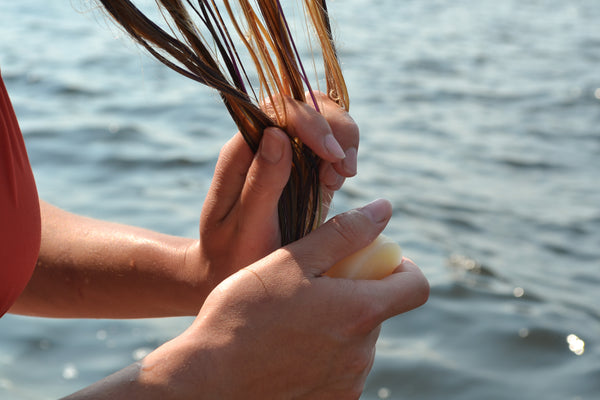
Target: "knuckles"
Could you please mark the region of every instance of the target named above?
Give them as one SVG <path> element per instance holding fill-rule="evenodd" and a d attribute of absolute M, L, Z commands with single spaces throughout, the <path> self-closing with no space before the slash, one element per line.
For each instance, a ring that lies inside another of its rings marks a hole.
<path fill-rule="evenodd" d="M 349 335 L 358 335 L 362 336 L 370 334 L 381 324 L 381 316 L 383 312 L 383 307 L 377 303 L 373 302 L 363 302 L 357 305 L 357 309 L 352 323 L 349 327 L 347 333 Z"/>
<path fill-rule="evenodd" d="M 327 115 L 326 118 L 334 134 L 343 147 L 358 147 L 360 135 L 359 127 L 346 111 L 339 109 L 338 112 L 333 115 Z"/>
<path fill-rule="evenodd" d="M 337 237 L 343 242 L 341 247 L 350 249 L 354 252 L 359 250 L 364 247 L 374 239 L 375 235 L 372 228 L 373 224 L 364 214 L 357 210 L 352 210 L 342 214 L 338 215 L 332 218 L 330 221 Z"/>

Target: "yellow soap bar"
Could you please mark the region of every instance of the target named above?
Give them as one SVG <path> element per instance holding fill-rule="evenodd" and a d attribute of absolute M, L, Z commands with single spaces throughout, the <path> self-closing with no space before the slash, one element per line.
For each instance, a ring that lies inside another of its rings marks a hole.
<path fill-rule="evenodd" d="M 370 244 L 364 248 L 336 263 L 325 275 L 332 277 L 354 279 L 365 279 L 376 280 L 381 279 L 391 274 L 401 262 L 402 254 L 401 247 L 391 239 L 381 234 Z"/>

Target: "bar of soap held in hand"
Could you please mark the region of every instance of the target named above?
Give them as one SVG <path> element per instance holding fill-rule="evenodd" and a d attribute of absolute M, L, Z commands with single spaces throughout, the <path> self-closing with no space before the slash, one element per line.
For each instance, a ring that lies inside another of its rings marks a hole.
<path fill-rule="evenodd" d="M 400 246 L 394 241 L 385 235 L 381 234 L 369 245 L 355 253 L 341 260 L 325 273 L 325 275 L 338 278 L 357 279 L 365 279 L 376 280 L 381 279 L 391 274 L 397 267 L 400 263 L 402 258 L 402 252 Z"/>

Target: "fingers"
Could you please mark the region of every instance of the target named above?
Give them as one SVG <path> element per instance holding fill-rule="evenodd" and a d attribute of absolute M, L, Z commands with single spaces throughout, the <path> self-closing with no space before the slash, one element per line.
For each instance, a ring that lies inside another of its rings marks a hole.
<path fill-rule="evenodd" d="M 342 109 L 325 94 L 321 92 L 313 92 L 306 95 L 308 104 L 301 103 L 288 99 L 286 103 L 288 128 L 291 134 L 298 137 L 322 158 L 319 169 L 319 173 L 321 184 L 323 210 L 328 210 L 334 192 L 341 188 L 346 178 L 356 175 L 357 169 L 357 153 L 359 141 L 359 130 L 357 125 L 347 112 Z M 319 138 L 330 138 L 331 133 L 343 151 L 344 157 L 336 160 L 326 157 L 319 148 Z M 313 120 L 310 124 L 306 124 L 302 116 L 310 115 Z M 325 220 L 327 213 L 323 211 L 321 220 Z"/>
<path fill-rule="evenodd" d="M 345 156 L 344 150 L 335 137 L 331 128 L 327 122 L 316 110 L 304 103 L 287 98 L 285 98 L 286 122 L 286 131 L 293 137 L 297 137 L 301 139 L 303 143 L 310 147 L 319 157 L 330 162 L 336 162 L 342 160 Z"/>
<path fill-rule="evenodd" d="M 266 100 L 261 107 L 274 118 L 281 107 L 278 102 L 284 101 L 286 116 L 286 131 L 293 137 L 297 137 L 322 159 L 319 168 L 322 196 L 322 202 L 323 210 L 328 210 L 332 198 L 335 191 L 340 189 L 344 182 L 345 178 L 353 176 L 357 173 L 357 154 L 359 139 L 359 131 L 357 125 L 346 111 L 342 109 L 325 94 L 321 92 L 316 91 L 305 94 L 308 104 L 284 97 Z M 327 214 L 324 212 L 321 219 L 324 220 Z"/>
<path fill-rule="evenodd" d="M 341 214 L 333 218 L 319 228 L 300 240 L 291 244 L 287 248 L 297 261 L 300 266 L 308 276 L 318 276 L 326 272 L 333 264 L 364 247 L 374 240 L 381 232 L 391 217 L 392 210 L 389 201 L 381 199 L 373 202 L 364 207 Z"/>
<path fill-rule="evenodd" d="M 319 171 L 321 184 L 324 190 L 331 194 L 342 186 L 346 178 L 338 172 L 333 164 L 328 162 L 323 162 L 320 164 Z"/>
<path fill-rule="evenodd" d="M 429 294 L 429 283 L 421 271 L 411 260 L 404 258 L 393 274 L 381 280 L 346 280 L 346 284 L 352 289 L 336 295 L 345 303 L 348 310 L 355 310 L 355 322 L 350 331 L 356 334 L 367 334 L 377 329 L 385 320 L 414 309 L 422 305 L 427 301 Z"/>
<path fill-rule="evenodd" d="M 342 186 L 345 180 L 346 179 L 335 170 L 333 164 L 326 162 L 321 162 L 319 169 L 319 175 L 321 186 L 321 203 L 322 211 L 320 215 L 320 223 L 322 223 L 326 220 L 335 191 L 339 190 Z"/>
<path fill-rule="evenodd" d="M 287 117 L 287 131 L 290 136 L 299 138 L 317 154 L 323 161 L 320 167 L 322 185 L 326 201 L 332 197 L 334 191 L 341 187 L 345 178 L 356 175 L 357 153 L 359 135 L 358 128 L 347 112 L 343 110 L 323 93 L 314 92 L 320 113 L 312 105 L 285 98 Z M 242 190 L 248 169 L 253 160 L 253 156 L 239 132 L 225 145 L 220 154 L 210 191 L 204 207 L 214 212 L 210 213 L 212 220 L 220 220 L 229 214 Z M 273 108 L 271 104 L 266 104 L 267 111 Z"/>
<path fill-rule="evenodd" d="M 326 94 L 319 92 L 312 92 L 316 99 L 320 114 L 323 116 L 329 125 L 336 139 L 344 151 L 345 155 L 344 159 L 333 164 L 335 170 L 343 176 L 348 177 L 354 176 L 357 171 L 357 154 L 359 142 L 359 131 L 358 126 L 346 111 L 342 109 L 334 102 L 330 100 Z M 311 107 L 315 107 L 310 100 L 307 102 Z M 307 99 L 311 99 L 308 95 Z"/>
<path fill-rule="evenodd" d="M 276 227 L 278 214 L 277 208 L 279 199 L 289 177 L 291 169 L 292 152 L 289 138 L 282 130 L 273 127 L 265 129 L 257 154 L 248 170 L 240 199 L 240 205 L 245 227 L 252 229 L 270 223 Z"/>
<path fill-rule="evenodd" d="M 298 137 L 320 157 L 324 160 L 333 164 L 338 173 L 347 178 L 356 174 L 356 159 L 359 137 L 358 127 L 349 115 L 323 93 L 314 92 L 319 112 L 315 110 L 314 106 L 287 98 L 285 99 L 287 131 L 291 136 Z"/>
<path fill-rule="evenodd" d="M 254 155 L 244 140 L 239 131 L 235 136 L 224 145 L 219 155 L 211 185 L 204 204 L 201 218 L 206 219 L 203 222 L 209 225 L 221 222 L 226 217 L 237 202 L 242 190 L 248 170 L 253 160 Z"/>
<path fill-rule="evenodd" d="M 298 266 L 310 277 L 317 277 L 323 274 L 335 263 L 366 246 L 379 235 L 391 217 L 391 204 L 386 200 L 379 199 L 362 208 L 338 215 L 304 238 L 286 247 Z M 387 319 L 418 307 L 427 301 L 429 294 L 429 283 L 418 267 L 410 259 L 404 258 L 392 275 L 380 280 L 358 280 L 336 281 L 353 290 L 336 293 L 339 298 L 346 298 L 348 309 L 355 308 L 362 311 L 358 314 L 356 326 L 357 331 L 370 332 Z"/>
<path fill-rule="evenodd" d="M 373 324 L 375 326 L 392 317 L 416 308 L 424 304 L 428 300 L 430 288 L 427 280 L 416 264 L 407 258 L 403 258 L 402 262 L 393 274 L 379 281 L 360 281 L 359 284 L 363 286 L 364 292 L 369 297 L 369 301 L 374 307 L 374 313 Z"/>

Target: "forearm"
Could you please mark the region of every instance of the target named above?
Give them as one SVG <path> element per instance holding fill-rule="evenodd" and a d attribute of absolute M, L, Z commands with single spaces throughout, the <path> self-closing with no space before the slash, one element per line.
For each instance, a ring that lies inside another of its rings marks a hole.
<path fill-rule="evenodd" d="M 184 315 L 195 315 L 213 286 L 204 271 L 197 271 L 198 262 L 192 262 L 192 258 L 198 257 L 198 246 L 195 240 L 170 236 L 139 228 L 96 220 L 71 214 L 41 201 L 42 223 L 42 242 L 37 265 L 33 276 L 24 292 L 10 311 L 14 313 L 55 317 L 126 318 Z"/>
<path fill-rule="evenodd" d="M 153 393 L 152 386 L 143 384 L 139 379 L 142 366 L 138 363 L 129 366 L 73 394 L 62 399 L 63 400 L 100 400 L 104 399 L 109 400 L 130 399 L 143 398 L 149 400 L 158 399 Z"/>
<path fill-rule="evenodd" d="M 132 399 L 157 400 L 182 400 L 191 399 L 195 400 L 225 398 L 219 391 L 220 383 L 211 363 L 210 349 L 200 343 L 202 339 L 184 334 L 162 345 L 139 362 L 130 365 L 105 378 L 66 397 L 61 400 L 109 400 Z"/>

